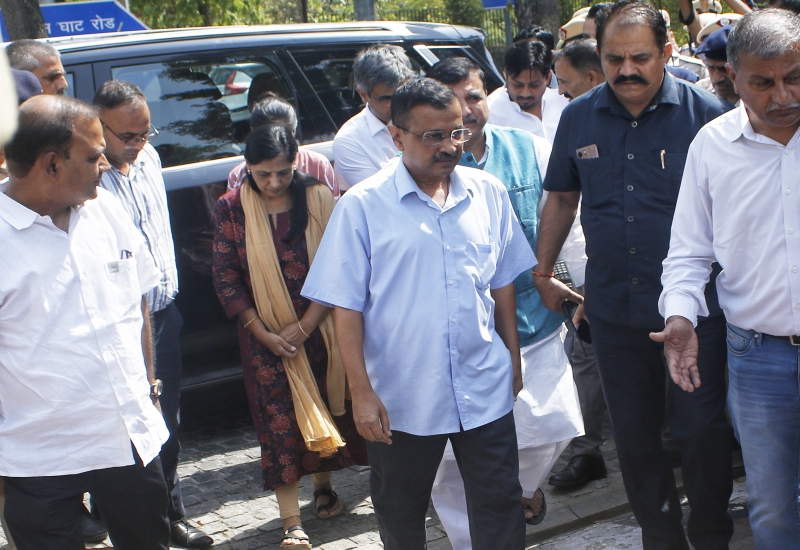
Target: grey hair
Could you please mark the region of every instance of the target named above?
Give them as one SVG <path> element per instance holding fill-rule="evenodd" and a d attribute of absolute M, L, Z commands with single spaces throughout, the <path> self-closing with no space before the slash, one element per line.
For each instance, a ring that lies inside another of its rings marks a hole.
<path fill-rule="evenodd" d="M 7 47 L 6 52 L 11 67 L 18 70 L 25 70 L 30 71 L 38 68 L 42 65 L 36 56 L 56 57 L 60 57 L 57 49 L 50 44 L 36 40 L 30 39 L 22 39 L 11 42 Z"/>
<path fill-rule="evenodd" d="M 357 88 L 367 93 L 377 84 L 384 84 L 389 87 L 396 88 L 409 79 L 415 76 L 415 72 L 403 48 L 393 45 L 377 44 L 359 52 L 354 63 L 354 78 Z"/>
<path fill-rule="evenodd" d="M 738 69 L 739 59 L 743 53 L 764 60 L 772 60 L 793 49 L 800 51 L 800 17 L 790 11 L 778 9 L 764 9 L 752 12 L 744 16 L 729 33 L 727 44 L 727 60 L 734 70 Z"/>

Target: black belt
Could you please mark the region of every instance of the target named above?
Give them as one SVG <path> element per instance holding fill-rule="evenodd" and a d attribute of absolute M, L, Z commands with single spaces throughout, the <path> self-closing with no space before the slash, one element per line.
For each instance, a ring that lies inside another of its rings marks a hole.
<path fill-rule="evenodd" d="M 781 340 L 790 342 L 794 346 L 800 346 L 800 336 L 796 335 L 788 336 L 779 336 L 762 333 L 763 338 L 764 337 Z"/>

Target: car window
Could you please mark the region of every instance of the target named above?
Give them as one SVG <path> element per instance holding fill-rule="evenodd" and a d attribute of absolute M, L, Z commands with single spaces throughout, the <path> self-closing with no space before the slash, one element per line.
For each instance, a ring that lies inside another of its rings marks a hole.
<path fill-rule="evenodd" d="M 68 85 L 67 89 L 64 94 L 74 98 L 75 96 L 75 87 L 74 89 L 75 82 L 74 73 L 70 72 L 66 72 L 65 77 Z"/>
<path fill-rule="evenodd" d="M 112 68 L 112 78 L 134 83 L 143 90 L 151 112 L 151 120 L 159 133 L 152 141 L 166 167 L 238 155 L 242 154 L 246 137 L 249 132 L 249 120 L 248 99 L 257 97 L 268 91 L 292 101 L 292 90 L 274 64 L 268 61 L 226 59 L 150 63 Z"/>
<path fill-rule="evenodd" d="M 363 104 L 356 88 L 353 75 L 353 62 L 357 54 L 363 48 L 357 47 L 351 48 L 336 48 L 323 51 L 317 50 L 296 50 L 291 53 L 330 114 L 338 128 L 363 108 Z M 412 56 L 411 61 L 416 71 L 420 70 L 419 64 Z"/>

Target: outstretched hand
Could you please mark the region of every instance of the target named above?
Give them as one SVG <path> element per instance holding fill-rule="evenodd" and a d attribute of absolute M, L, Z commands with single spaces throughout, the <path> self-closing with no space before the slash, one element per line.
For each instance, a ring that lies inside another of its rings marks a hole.
<path fill-rule="evenodd" d="M 700 387 L 701 381 L 697 362 L 699 345 L 697 337 L 692 324 L 688 319 L 680 316 L 672 316 L 667 321 L 663 331 L 655 333 L 650 333 L 650 338 L 655 341 L 664 343 L 664 350 L 670 375 L 675 383 L 689 393 Z"/>

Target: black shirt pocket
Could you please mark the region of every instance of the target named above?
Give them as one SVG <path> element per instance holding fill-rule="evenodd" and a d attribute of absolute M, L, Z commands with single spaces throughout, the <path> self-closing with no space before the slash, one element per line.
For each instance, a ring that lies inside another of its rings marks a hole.
<path fill-rule="evenodd" d="M 580 177 L 584 205 L 590 208 L 594 208 L 615 202 L 615 196 L 616 191 L 613 179 L 613 156 L 603 156 L 589 159 L 577 159 L 576 163 Z"/>

